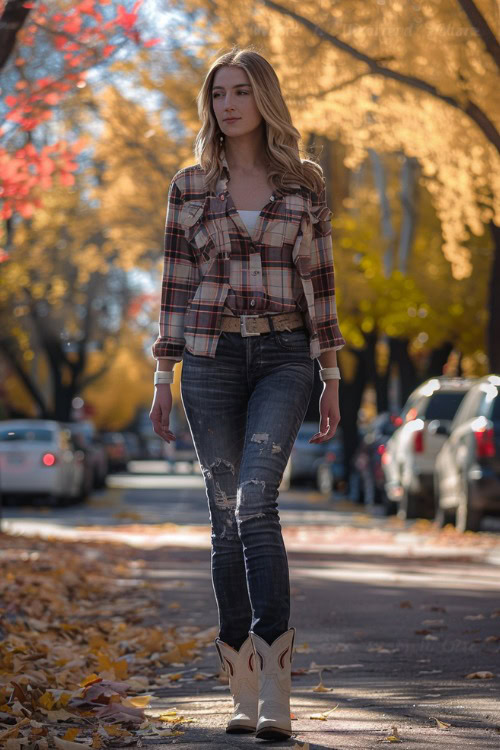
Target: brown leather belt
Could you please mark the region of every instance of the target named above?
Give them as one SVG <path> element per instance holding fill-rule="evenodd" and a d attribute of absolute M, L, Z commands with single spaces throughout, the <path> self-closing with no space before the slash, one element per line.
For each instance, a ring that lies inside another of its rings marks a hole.
<path fill-rule="evenodd" d="M 223 315 L 221 331 L 240 333 L 243 337 L 260 335 L 262 333 L 268 333 L 272 330 L 283 331 L 306 327 L 302 313 L 298 312 L 289 312 L 291 313 L 234 316 L 230 315 Z M 268 322 L 272 316 L 272 327 Z"/>

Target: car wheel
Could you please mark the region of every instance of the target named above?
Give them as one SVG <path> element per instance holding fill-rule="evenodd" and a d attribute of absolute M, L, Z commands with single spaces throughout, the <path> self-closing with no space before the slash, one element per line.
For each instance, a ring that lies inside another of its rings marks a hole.
<path fill-rule="evenodd" d="M 465 484 L 461 495 L 456 514 L 456 527 L 459 532 L 472 531 L 476 532 L 480 530 L 482 516 L 481 512 L 471 508 L 470 490 L 468 484 Z"/>
<path fill-rule="evenodd" d="M 420 517 L 422 514 L 422 504 L 419 496 L 403 487 L 403 493 L 399 505 L 398 515 L 404 519 L 414 519 Z"/>
<path fill-rule="evenodd" d="M 316 475 L 316 486 L 319 492 L 325 495 L 330 495 L 333 490 L 333 479 L 331 471 L 328 465 L 323 464 L 318 467 Z"/>

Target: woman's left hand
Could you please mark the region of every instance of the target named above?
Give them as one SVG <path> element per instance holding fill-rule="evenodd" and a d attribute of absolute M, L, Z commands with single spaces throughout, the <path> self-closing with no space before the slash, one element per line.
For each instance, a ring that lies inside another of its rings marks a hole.
<path fill-rule="evenodd" d="M 309 441 L 309 443 L 322 443 L 331 439 L 335 434 L 338 425 L 340 421 L 339 400 L 339 380 L 329 380 L 325 382 L 323 391 L 319 401 L 320 421 L 319 432 L 314 435 Z"/>

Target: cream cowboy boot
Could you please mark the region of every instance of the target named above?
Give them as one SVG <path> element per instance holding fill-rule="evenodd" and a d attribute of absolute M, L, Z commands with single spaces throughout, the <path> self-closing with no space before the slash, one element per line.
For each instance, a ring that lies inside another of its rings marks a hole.
<path fill-rule="evenodd" d="M 217 638 L 215 642 L 223 669 L 229 677 L 229 685 L 234 704 L 233 714 L 226 728 L 226 733 L 240 733 L 255 732 L 257 721 L 258 686 L 254 652 L 251 640 L 247 638 L 238 651 Z"/>
<path fill-rule="evenodd" d="M 251 631 L 250 635 L 256 654 L 259 692 L 257 729 L 256 738 L 267 740 L 277 740 L 290 737 L 292 733 L 290 711 L 291 673 L 291 664 L 295 629 L 291 628 L 275 640 L 271 646 L 261 638 Z"/>

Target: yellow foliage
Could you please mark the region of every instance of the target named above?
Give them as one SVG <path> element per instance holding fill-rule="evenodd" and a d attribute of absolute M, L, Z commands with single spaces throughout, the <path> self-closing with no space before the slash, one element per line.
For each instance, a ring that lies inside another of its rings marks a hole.
<path fill-rule="evenodd" d="M 457 12 L 453 4 L 355 3 L 345 0 L 332 4 L 330 0 L 304 0 L 298 5 L 290 0 L 282 0 L 271 7 L 264 1 L 249 4 L 239 0 L 186 0 L 177 4 L 197 12 L 198 23 L 191 16 L 185 21 L 199 38 L 207 61 L 235 44 L 234 29 L 238 29 L 237 42 L 241 47 L 252 43 L 270 59 L 278 74 L 294 122 L 305 137 L 307 133 L 341 139 L 346 147 L 346 165 L 354 170 L 364 160 L 368 146 L 380 152 L 399 152 L 417 158 L 423 169 L 422 185 L 427 186 L 442 227 L 442 250 L 456 280 L 471 277 L 473 260 L 467 242 L 469 233 L 481 236 L 484 224 L 492 218 L 500 224 L 500 160 L 498 151 L 477 125 L 464 111 L 471 100 L 492 123 L 499 122 L 498 72 L 481 39 L 464 14 Z M 366 63 L 333 44 L 319 32 L 323 31 L 396 72 L 420 79 L 442 95 L 452 97 L 456 107 L 422 90 L 372 72 Z M 481 11 L 493 29 L 496 21 L 492 4 L 481 3 Z M 207 17 L 210 21 L 210 34 L 205 29 Z"/>
<path fill-rule="evenodd" d="M 144 348 L 142 337 L 125 329 L 122 333 L 122 339 L 108 370 L 99 378 L 90 384 L 82 394 L 85 401 L 92 406 L 95 412 L 93 419 L 98 429 L 121 430 L 133 419 L 138 408 L 150 406 L 153 394 L 152 374 L 154 367 Z M 96 354 L 89 359 L 89 375 L 99 369 L 103 356 Z"/>

